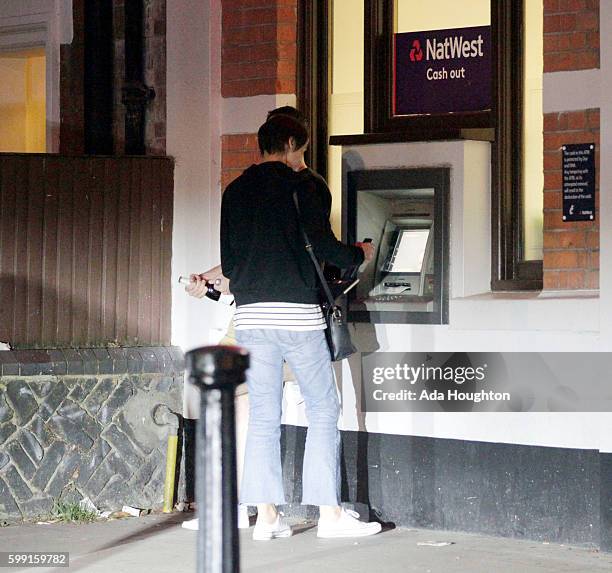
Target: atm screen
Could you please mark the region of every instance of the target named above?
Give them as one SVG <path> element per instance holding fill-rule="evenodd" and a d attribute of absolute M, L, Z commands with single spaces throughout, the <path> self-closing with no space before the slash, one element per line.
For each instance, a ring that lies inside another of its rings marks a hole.
<path fill-rule="evenodd" d="M 430 229 L 403 229 L 399 231 L 393 250 L 385 266 L 384 271 L 392 273 L 420 273 L 422 268 L 424 258 Z"/>

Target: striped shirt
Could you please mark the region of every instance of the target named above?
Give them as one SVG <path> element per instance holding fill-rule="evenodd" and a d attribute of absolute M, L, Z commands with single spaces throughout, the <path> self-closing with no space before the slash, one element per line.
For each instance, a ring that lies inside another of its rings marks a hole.
<path fill-rule="evenodd" d="M 280 302 L 260 302 L 237 306 L 234 318 L 234 325 L 236 330 L 258 329 L 279 329 L 295 331 L 325 330 L 326 324 L 320 306 L 316 304 L 304 304 Z"/>

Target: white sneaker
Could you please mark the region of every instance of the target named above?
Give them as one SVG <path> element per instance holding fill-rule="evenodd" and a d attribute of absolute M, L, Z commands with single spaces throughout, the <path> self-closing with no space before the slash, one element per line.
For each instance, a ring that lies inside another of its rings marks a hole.
<path fill-rule="evenodd" d="M 318 524 L 317 537 L 322 538 L 364 537 L 376 534 L 381 531 L 381 524 L 376 522 L 365 522 L 359 521 L 359 515 L 356 511 L 342 509 L 340 517 L 336 520 L 325 520 L 319 519 Z"/>
<path fill-rule="evenodd" d="M 248 510 L 248 506 L 239 503 L 238 508 L 238 529 L 247 529 L 250 527 L 250 523 Z"/>
<path fill-rule="evenodd" d="M 253 540 L 264 541 L 276 538 L 286 538 L 292 536 L 292 529 L 282 518 L 280 513 L 279 513 L 274 523 L 269 525 L 258 520 L 254 528 L 253 535 Z"/>
<path fill-rule="evenodd" d="M 248 506 L 239 504 L 237 508 L 238 512 L 238 529 L 248 529 L 250 526 L 248 511 Z M 199 527 L 199 518 L 197 517 L 192 519 L 188 520 L 182 522 L 181 527 L 190 530 L 198 531 Z"/>
<path fill-rule="evenodd" d="M 199 528 L 199 521 L 198 517 L 188 520 L 182 522 L 181 527 L 189 530 L 193 530 L 197 531 Z"/>

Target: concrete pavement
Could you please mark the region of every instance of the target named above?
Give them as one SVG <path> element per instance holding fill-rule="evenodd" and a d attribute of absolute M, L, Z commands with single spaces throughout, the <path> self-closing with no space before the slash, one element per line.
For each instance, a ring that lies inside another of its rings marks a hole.
<path fill-rule="evenodd" d="M 314 523 L 298 522 L 293 538 L 254 543 L 250 537 L 252 530 L 241 531 L 241 571 L 251 573 L 345 573 L 493 573 L 612 573 L 612 554 L 596 552 L 592 549 L 443 531 L 407 529 L 393 529 L 370 538 L 337 540 L 317 539 Z M 70 568 L 14 568 L 9 571 L 119 573 L 171 573 L 195 571 L 195 547 L 196 533 L 181 529 L 180 522 L 193 514 L 174 514 L 170 516 L 158 515 L 81 525 L 60 524 L 44 525 L 29 524 L 0 528 L 0 551 L 70 551 Z M 437 547 L 418 545 L 430 541 L 452 541 L 452 545 Z"/>

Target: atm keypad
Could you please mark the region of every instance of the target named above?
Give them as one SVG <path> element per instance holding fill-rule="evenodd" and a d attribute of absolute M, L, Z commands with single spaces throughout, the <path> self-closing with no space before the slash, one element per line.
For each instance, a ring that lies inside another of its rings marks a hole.
<path fill-rule="evenodd" d="M 412 284 L 409 282 L 384 282 L 384 286 L 387 287 L 405 287 L 405 290 L 411 290 Z"/>
<path fill-rule="evenodd" d="M 398 301 L 403 300 L 404 297 L 401 295 L 379 295 L 374 298 L 378 302 L 394 302 Z"/>

